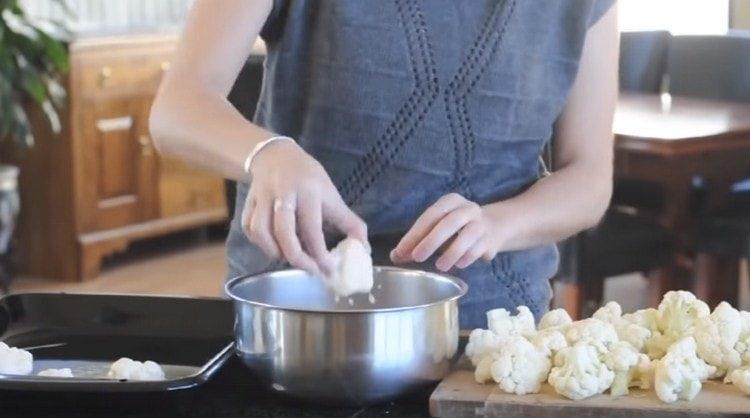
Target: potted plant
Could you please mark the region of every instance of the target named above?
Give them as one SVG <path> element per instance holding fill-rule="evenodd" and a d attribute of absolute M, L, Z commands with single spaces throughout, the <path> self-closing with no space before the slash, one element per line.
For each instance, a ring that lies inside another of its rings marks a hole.
<path fill-rule="evenodd" d="M 28 111 L 39 110 L 43 112 L 53 131 L 57 133 L 61 129 L 58 111 L 65 103 L 65 91 L 61 79 L 68 70 L 68 52 L 63 40 L 67 33 L 62 24 L 49 21 L 37 21 L 28 16 L 18 0 L 0 0 L 0 149 L 17 148 L 21 150 L 33 146 L 35 137 L 27 115 Z M 7 287 L 10 277 L 10 264 L 9 259 L 11 238 L 19 210 L 19 201 L 17 187 L 18 168 L 10 165 L 0 165 L 0 286 Z M 65 8 L 64 0 L 50 0 Z"/>

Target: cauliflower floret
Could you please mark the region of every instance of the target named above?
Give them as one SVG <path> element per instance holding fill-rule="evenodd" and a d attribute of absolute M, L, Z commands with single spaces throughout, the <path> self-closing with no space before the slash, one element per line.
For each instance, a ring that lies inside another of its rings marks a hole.
<path fill-rule="evenodd" d="M 518 315 L 513 316 L 506 310 L 502 308 L 494 309 L 487 312 L 488 328 L 502 339 L 515 335 L 528 335 L 535 332 L 535 324 L 533 315 L 527 306 L 517 306 Z"/>
<path fill-rule="evenodd" d="M 546 355 L 551 358 L 556 352 L 568 345 L 564 335 L 557 327 L 549 327 L 536 332 L 528 337 L 529 341 Z"/>
<path fill-rule="evenodd" d="M 0 374 L 27 375 L 31 373 L 33 368 L 33 355 L 28 351 L 14 347 L 10 347 L 6 344 L 0 341 Z"/>
<path fill-rule="evenodd" d="M 658 328 L 662 335 L 662 340 L 657 343 L 663 348 L 668 348 L 671 344 L 684 336 L 692 333 L 699 319 L 710 315 L 710 309 L 706 303 L 698 299 L 690 291 L 669 291 L 664 296 L 658 308 L 658 316 L 657 320 Z"/>
<path fill-rule="evenodd" d="M 108 373 L 107 377 L 117 379 L 122 379 L 148 381 L 161 380 L 165 379 L 165 374 L 161 367 L 156 362 L 150 361 L 141 362 L 126 358 L 121 358 L 112 364 Z"/>
<path fill-rule="evenodd" d="M 629 394 L 629 386 L 639 386 L 642 384 L 640 380 L 640 371 L 646 369 L 645 364 L 649 362 L 648 357 L 644 354 L 639 353 L 632 345 L 624 341 L 620 341 L 613 344 L 605 356 L 605 362 L 608 368 L 614 372 L 615 376 L 610 389 L 610 393 L 612 397 L 617 397 Z"/>
<path fill-rule="evenodd" d="M 733 384 L 745 394 L 750 395 L 750 368 L 740 368 L 732 371 L 728 376 L 728 382 Z"/>
<path fill-rule="evenodd" d="M 610 323 L 594 318 L 586 319 L 574 322 L 567 328 L 565 335 L 569 345 L 574 345 L 580 341 L 586 341 L 588 344 L 593 345 L 598 349 L 600 353 L 604 353 L 611 345 L 619 340 L 614 327 Z"/>
<path fill-rule="evenodd" d="M 37 375 L 41 377 L 55 377 L 70 378 L 74 377 L 71 368 L 62 368 L 60 369 L 47 369 L 40 371 Z"/>
<path fill-rule="evenodd" d="M 477 364 L 475 370 L 474 375 L 476 383 L 486 383 L 493 380 L 491 369 L 494 361 L 499 358 L 499 352 L 491 352 L 482 357 Z"/>
<path fill-rule="evenodd" d="M 698 318 L 693 335 L 696 341 L 698 356 L 707 363 L 716 367 L 716 372 L 712 377 L 723 377 L 727 372 L 739 367 L 741 363 L 741 355 L 735 348 L 740 336 L 742 328 L 740 313 L 726 302 L 721 302 L 708 317 Z"/>
<path fill-rule="evenodd" d="M 539 350 L 524 337 L 516 335 L 511 337 L 503 343 L 496 359 L 492 362 L 491 373 L 494 380 L 504 392 L 521 395 L 538 392 L 541 387 L 541 383 L 545 381 L 551 366 L 549 358 L 543 352 Z"/>
<path fill-rule="evenodd" d="M 631 313 L 627 313 L 622 315 L 622 319 L 626 321 L 637 325 L 645 328 L 653 332 L 658 331 L 658 311 L 653 308 L 648 308 L 646 309 L 642 309 Z"/>
<path fill-rule="evenodd" d="M 549 373 L 548 381 L 558 394 L 574 400 L 578 400 L 602 393 L 610 387 L 614 379 L 614 374 L 600 358 L 598 349 L 584 340 L 574 345 L 561 349 L 555 356 L 555 365 Z"/>
<path fill-rule="evenodd" d="M 468 342 L 465 351 L 466 355 L 471 361 L 473 366 L 477 366 L 483 357 L 491 353 L 499 350 L 502 339 L 493 332 L 491 331 L 477 328 L 470 333 Z"/>
<path fill-rule="evenodd" d="M 555 309 L 549 311 L 543 315 L 540 321 L 538 326 L 538 330 L 542 330 L 550 328 L 557 328 L 564 327 L 571 324 L 573 322 L 570 316 L 565 309 Z"/>
<path fill-rule="evenodd" d="M 326 281 L 337 297 L 347 297 L 356 293 L 369 293 L 373 285 L 373 263 L 372 258 L 366 247 L 360 240 L 353 238 L 346 238 L 340 242 L 330 253 L 333 260 L 333 267 L 331 272 Z"/>
<path fill-rule="evenodd" d="M 611 301 L 596 311 L 592 317 L 612 324 L 617 334 L 619 339 L 631 344 L 638 352 L 642 351 L 652 334 L 650 330 L 647 328 L 624 318 L 622 314 L 622 310 L 620 306 L 617 302 Z"/>
<path fill-rule="evenodd" d="M 707 364 L 697 356 L 695 339 L 691 336 L 687 336 L 674 343 L 663 358 L 657 361 L 654 370 L 654 385 L 657 395 L 662 401 L 670 403 L 679 399 L 692 400 L 701 390 L 702 382 L 715 373 L 716 368 Z"/>
<path fill-rule="evenodd" d="M 735 345 L 735 349 L 738 353 L 740 355 L 742 364 L 750 364 L 750 312 L 744 311 L 739 312 L 740 317 L 741 329 L 740 335 L 736 344 Z"/>
<path fill-rule="evenodd" d="M 622 308 L 616 301 L 611 301 L 606 304 L 598 309 L 592 316 L 592 317 L 603 321 L 608 322 L 613 324 L 621 319 L 622 313 Z"/>

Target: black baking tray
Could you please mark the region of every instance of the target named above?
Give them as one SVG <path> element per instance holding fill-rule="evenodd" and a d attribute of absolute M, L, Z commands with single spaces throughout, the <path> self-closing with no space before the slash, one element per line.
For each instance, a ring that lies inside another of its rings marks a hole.
<path fill-rule="evenodd" d="M 21 390 L 100 392 L 148 392 L 169 391 L 194 387 L 207 381 L 233 353 L 233 331 L 234 317 L 232 303 L 226 299 L 121 295 L 65 294 L 29 293 L 9 295 L 0 299 L 0 340 L 11 346 L 27 349 L 34 354 L 34 372 L 29 376 L 0 375 L 0 389 Z M 135 381 L 107 379 L 106 374 L 112 362 L 123 356 L 141 361 L 152 360 L 162 365 L 167 379 L 158 381 Z M 36 373 L 42 369 L 67 367 L 73 370 L 74 378 L 51 378 L 37 377 Z"/>

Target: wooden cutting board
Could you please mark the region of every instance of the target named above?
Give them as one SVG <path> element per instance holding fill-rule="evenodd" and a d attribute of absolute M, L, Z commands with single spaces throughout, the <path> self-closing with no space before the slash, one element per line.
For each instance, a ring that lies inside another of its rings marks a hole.
<path fill-rule="evenodd" d="M 616 418 L 636 418 L 652 417 L 656 418 L 697 417 L 731 417 L 750 416 L 750 397 L 743 394 L 734 386 L 712 381 L 705 383 L 700 394 L 691 402 L 678 401 L 672 404 L 665 404 L 657 398 L 654 392 L 632 389 L 628 396 L 612 399 L 608 394 L 600 395 L 581 401 L 571 401 L 555 393 L 549 385 L 545 384 L 540 393 L 520 396 L 503 393 L 495 384 L 480 385 L 474 381 L 471 365 L 466 361 L 462 361 L 454 371 L 440 383 L 430 397 L 430 412 L 433 417 L 448 418 L 583 418 L 595 417 Z"/>

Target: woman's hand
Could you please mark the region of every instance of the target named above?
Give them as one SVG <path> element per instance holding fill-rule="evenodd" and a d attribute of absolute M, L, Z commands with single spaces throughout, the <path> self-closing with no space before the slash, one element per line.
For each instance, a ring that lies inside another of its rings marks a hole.
<path fill-rule="evenodd" d="M 277 141 L 265 147 L 254 159 L 251 166 L 252 183 L 245 204 L 242 216 L 242 227 L 251 242 L 259 246 L 266 255 L 272 258 L 284 258 L 293 266 L 316 274 L 327 273 L 331 267 L 330 254 L 327 250 L 323 232 L 323 222 L 329 223 L 341 232 L 367 243 L 367 226 L 345 203 L 322 166 L 293 141 Z"/>
<path fill-rule="evenodd" d="M 450 241 L 450 243 L 436 262 L 436 267 L 442 271 L 447 271 L 454 267 L 465 268 L 481 258 L 490 261 L 495 257 L 500 246 L 499 220 L 488 207 L 483 207 L 454 192 L 442 197 L 422 214 L 392 252 L 391 257 L 393 263 L 423 262 Z"/>

